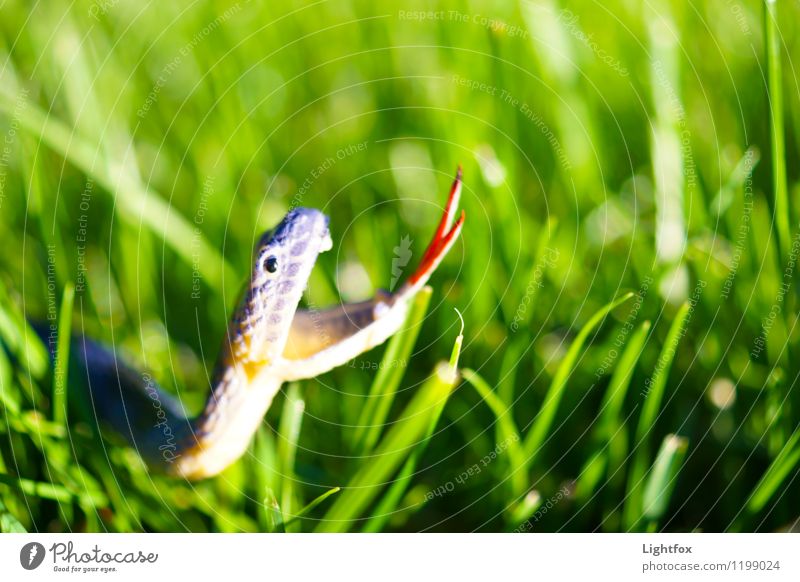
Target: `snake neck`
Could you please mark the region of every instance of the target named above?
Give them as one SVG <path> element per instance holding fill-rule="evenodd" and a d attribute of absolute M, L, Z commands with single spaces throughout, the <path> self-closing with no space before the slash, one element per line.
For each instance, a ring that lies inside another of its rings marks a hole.
<path fill-rule="evenodd" d="M 168 473 L 190 479 L 199 479 L 216 475 L 244 454 L 282 384 L 282 380 L 269 373 L 268 369 L 256 370 L 240 365 L 227 364 L 221 367 L 213 387 L 202 412 L 189 422 L 189 430 L 178 443 L 175 458 L 164 466 Z"/>
<path fill-rule="evenodd" d="M 274 376 L 268 366 L 254 373 L 245 367 L 227 364 L 220 366 L 202 413 L 194 417 L 188 416 L 178 400 L 162 389 L 148 373 L 142 373 L 125 364 L 110 350 L 86 338 L 75 338 L 71 352 L 77 355 L 76 365 L 70 367 L 71 383 L 83 392 L 76 400 L 84 418 L 91 422 L 99 433 L 111 435 L 108 430 L 124 437 L 152 469 L 190 479 L 199 479 L 219 473 L 243 454 L 283 381 Z"/>

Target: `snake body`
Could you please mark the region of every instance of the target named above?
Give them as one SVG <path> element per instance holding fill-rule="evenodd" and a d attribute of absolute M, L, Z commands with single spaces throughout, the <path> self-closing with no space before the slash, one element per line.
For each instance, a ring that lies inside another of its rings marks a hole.
<path fill-rule="evenodd" d="M 403 325 L 410 303 L 457 239 L 464 221 L 464 213 L 453 223 L 461 188 L 461 173 L 459 168 L 439 226 L 415 273 L 393 293 L 379 292 L 373 299 L 353 304 L 345 304 L 319 311 L 299 310 L 298 305 L 318 255 L 332 247 L 327 217 L 316 209 L 293 208 L 274 229 L 264 234 L 256 245 L 251 273 L 241 300 L 228 327 L 205 406 L 199 415 L 189 416 L 177 400 L 162 390 L 148 374 L 139 372 L 118 359 L 114 353 L 86 337 L 74 339 L 73 350 L 79 361 L 71 369 L 81 376 L 77 384 L 86 387 L 85 411 L 100 433 L 109 428 L 125 437 L 151 468 L 189 479 L 200 479 L 217 474 L 242 456 L 283 382 L 314 377 L 348 361 L 367 350 L 382 343 Z"/>

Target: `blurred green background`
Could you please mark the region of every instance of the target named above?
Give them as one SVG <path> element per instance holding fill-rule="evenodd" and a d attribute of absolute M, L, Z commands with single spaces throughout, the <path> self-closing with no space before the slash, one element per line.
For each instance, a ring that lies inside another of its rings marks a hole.
<path fill-rule="evenodd" d="M 133 2 L 111 0 L 35 3 L 5 0 L 0 21 L 0 332 L 5 348 L 0 354 L 0 525 L 4 531 L 308 531 L 319 529 L 358 531 L 775 531 L 796 525 L 800 452 L 798 373 L 797 278 L 800 111 L 798 77 L 800 5 L 796 1 L 616 2 L 446 2 L 433 9 L 426 3 L 325 1 L 280 7 L 268 2 Z M 248 455 L 218 478 L 191 484 L 148 474 L 131 448 L 99 439 L 62 401 L 67 393 L 25 318 L 97 337 L 197 410 L 208 392 L 208 377 L 257 237 L 297 204 L 330 214 L 334 249 L 320 257 L 304 303 L 314 307 L 361 299 L 391 285 L 393 261 L 408 236 L 413 270 L 438 219 L 453 172 L 464 165 L 464 235 L 434 276 L 431 301 L 408 362 L 394 366 L 381 347 L 320 378 L 294 385 L 277 397 Z M 408 415 L 437 363 L 449 357 L 460 326 L 454 307 L 464 314 L 463 377 L 418 419 Z M 380 369 L 403 372 L 397 390 L 377 396 L 386 410 L 377 414 L 369 400 L 390 382 Z M 365 424 L 374 427 L 375 446 L 354 445 Z"/>

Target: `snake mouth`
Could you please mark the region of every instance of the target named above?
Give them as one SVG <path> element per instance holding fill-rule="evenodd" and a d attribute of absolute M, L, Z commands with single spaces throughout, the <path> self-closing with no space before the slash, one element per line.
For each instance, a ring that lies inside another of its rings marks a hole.
<path fill-rule="evenodd" d="M 331 250 L 333 246 L 333 242 L 330 233 L 329 229 L 326 227 L 322 235 L 321 240 L 319 247 L 319 252 L 322 253 Z"/>
<path fill-rule="evenodd" d="M 329 228 L 329 224 L 330 220 L 328 216 L 318 211 L 301 209 L 303 212 L 308 214 L 309 219 L 313 224 L 310 231 L 310 241 L 312 245 L 309 249 L 315 249 L 316 253 L 320 254 L 333 249 L 333 243 Z M 314 241 L 318 244 L 313 245 Z"/>

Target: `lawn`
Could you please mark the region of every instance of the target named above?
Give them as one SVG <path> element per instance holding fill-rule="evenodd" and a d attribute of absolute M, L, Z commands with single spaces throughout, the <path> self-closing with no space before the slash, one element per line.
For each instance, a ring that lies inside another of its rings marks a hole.
<path fill-rule="evenodd" d="M 277 2 L 29 2 L 5 0 L 0 7 L 0 525 L 1 531 L 775 531 L 796 528 L 800 512 L 800 328 L 797 324 L 800 238 L 800 86 L 795 64 L 800 58 L 800 3 L 733 0 L 589 3 L 456 1 L 443 3 L 319 1 L 279 7 Z M 319 208 L 329 216 L 334 249 L 320 256 L 302 303 L 311 308 L 366 299 L 414 270 L 437 222 L 457 165 L 463 166 L 465 229 L 396 338 L 328 374 L 283 386 L 244 458 L 215 478 L 192 483 L 152 473 L 122 440 L 98 437 L 76 406 L 70 334 L 92 336 L 197 411 L 208 394 L 211 371 L 258 238 L 295 206 Z M 44 325 L 44 344 L 31 326 Z"/>

